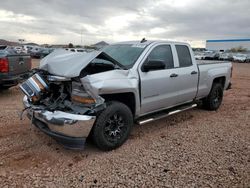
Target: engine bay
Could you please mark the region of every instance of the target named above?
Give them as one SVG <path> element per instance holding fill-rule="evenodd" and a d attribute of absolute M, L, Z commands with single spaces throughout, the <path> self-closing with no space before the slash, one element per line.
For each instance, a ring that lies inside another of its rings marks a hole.
<path fill-rule="evenodd" d="M 35 74 L 26 81 L 20 85 L 20 87 L 24 94 L 27 96 L 30 103 L 35 106 L 51 111 L 59 110 L 76 114 L 84 114 L 93 115 L 98 110 L 102 109 L 104 105 L 97 105 L 95 100 L 89 94 L 84 88 L 77 78 L 66 79 L 66 78 L 51 75 L 45 71 L 38 70 Z"/>
<path fill-rule="evenodd" d="M 108 61 L 103 59 L 95 58 L 97 59 L 95 59 L 86 67 L 81 71 L 80 76 L 81 77 L 85 77 L 83 76 L 94 74 L 108 71 L 116 69 L 115 65 Z"/>

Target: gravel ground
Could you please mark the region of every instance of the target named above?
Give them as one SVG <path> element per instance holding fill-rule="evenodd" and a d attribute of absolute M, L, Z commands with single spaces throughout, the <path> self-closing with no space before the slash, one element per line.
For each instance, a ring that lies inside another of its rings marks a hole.
<path fill-rule="evenodd" d="M 0 177 L 1 187 L 150 187 L 154 186 L 163 187 L 250 187 L 250 64 L 234 64 L 233 89 L 225 92 L 223 104 L 217 112 L 210 112 L 199 109 L 190 110 L 143 126 L 135 126 L 128 141 L 121 147 L 113 151 L 105 152 L 98 150 L 95 146 L 88 142 L 84 151 L 76 151 L 66 150 L 52 139 L 35 129 L 25 117 L 23 121 L 19 120 L 18 113 L 22 108 L 21 100 L 23 96 L 17 87 L 0 93 Z"/>

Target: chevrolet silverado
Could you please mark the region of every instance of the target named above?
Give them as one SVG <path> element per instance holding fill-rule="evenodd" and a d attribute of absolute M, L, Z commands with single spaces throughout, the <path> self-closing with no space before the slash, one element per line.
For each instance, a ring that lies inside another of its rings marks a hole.
<path fill-rule="evenodd" d="M 103 150 L 112 150 L 122 145 L 128 138 L 134 123 L 143 124 L 195 107 L 200 100 L 206 110 L 216 110 L 220 107 L 223 97 L 223 91 L 231 87 L 232 64 L 228 62 L 211 63 L 204 61 L 197 64 L 190 45 L 186 43 L 163 41 L 151 41 L 143 40 L 141 41 L 123 42 L 110 45 L 99 51 L 80 53 L 74 53 L 63 50 L 58 50 L 45 57 L 41 62 L 39 68 L 34 71 L 34 75 L 20 86 L 25 95 L 23 101 L 27 115 L 35 126 L 67 147 L 72 148 L 83 148 L 88 135 L 93 139 L 96 146 Z"/>

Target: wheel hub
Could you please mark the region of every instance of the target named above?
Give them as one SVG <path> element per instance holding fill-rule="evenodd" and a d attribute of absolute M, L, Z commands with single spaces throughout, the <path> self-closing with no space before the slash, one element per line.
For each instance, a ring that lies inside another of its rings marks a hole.
<path fill-rule="evenodd" d="M 111 116 L 107 122 L 105 132 L 107 136 L 111 139 L 115 139 L 120 137 L 122 133 L 122 129 L 124 125 L 124 122 L 122 116 L 121 116 L 117 114 L 113 114 L 115 115 Z"/>
<path fill-rule="evenodd" d="M 215 94 L 214 95 L 214 100 L 213 100 L 215 104 L 216 104 L 220 103 L 221 97 L 222 97 L 219 91 L 220 90 L 216 90 Z"/>

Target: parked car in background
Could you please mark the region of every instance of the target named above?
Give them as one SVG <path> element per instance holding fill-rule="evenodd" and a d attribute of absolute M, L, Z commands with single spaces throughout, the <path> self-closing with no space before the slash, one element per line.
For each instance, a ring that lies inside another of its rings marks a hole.
<path fill-rule="evenodd" d="M 233 57 L 232 53 L 224 52 L 223 53 L 219 53 L 219 60 L 230 61 L 232 61 L 232 57 Z"/>
<path fill-rule="evenodd" d="M 86 50 L 84 49 L 78 48 L 77 47 L 76 52 L 86 52 Z"/>
<path fill-rule="evenodd" d="M 241 63 L 246 61 L 247 57 L 247 54 L 243 54 L 237 53 L 238 54 L 234 54 L 233 57 L 233 61 L 237 62 L 241 62 Z"/>
<path fill-rule="evenodd" d="M 28 45 L 23 45 L 22 47 L 25 53 L 29 54 L 32 50 L 34 48 L 40 48 L 38 46 Z"/>
<path fill-rule="evenodd" d="M 204 60 L 205 58 L 205 54 L 201 52 L 194 52 L 194 56 L 196 60 Z"/>
<path fill-rule="evenodd" d="M 245 62 L 248 63 L 250 63 L 250 54 L 248 54 Z"/>
<path fill-rule="evenodd" d="M 10 50 L 0 50 L 0 90 L 9 88 L 16 85 L 23 80 L 28 77 L 31 69 L 31 59 L 29 55 L 25 54 L 17 54 L 15 50 L 14 50 L 8 49 Z"/>
<path fill-rule="evenodd" d="M 52 48 L 36 48 L 38 49 L 30 52 L 30 56 L 33 58 L 39 58 L 39 59 L 43 58 L 49 54 L 55 49 Z"/>
<path fill-rule="evenodd" d="M 3 50 L 7 49 L 7 46 L 5 45 L 0 45 L 0 51 Z"/>
<path fill-rule="evenodd" d="M 20 86 L 25 95 L 23 102 L 28 116 L 35 126 L 67 147 L 77 149 L 83 148 L 87 137 L 91 135 L 96 145 L 103 150 L 112 150 L 122 145 L 128 138 L 134 123 L 144 124 L 197 106 L 198 101 L 202 101 L 204 107 L 208 110 L 217 110 L 222 102 L 224 90 L 231 87 L 232 64 L 228 62 L 208 62 L 203 59 L 201 64 L 197 64 L 191 48 L 187 43 L 160 41 L 148 41 L 147 40 L 117 43 L 106 47 L 99 51 L 94 51 L 87 53 L 71 53 L 64 50 L 55 51 L 42 60 L 35 74 Z"/>
<path fill-rule="evenodd" d="M 23 53 L 28 54 L 29 48 L 28 47 L 24 45 L 23 47 L 22 45 L 22 51 Z"/>
<path fill-rule="evenodd" d="M 214 51 L 205 51 L 204 56 L 205 56 L 205 60 L 218 60 L 219 58 L 219 53 Z"/>
<path fill-rule="evenodd" d="M 14 50 L 15 50 L 17 54 L 21 54 L 23 51 L 22 47 L 18 46 L 16 46 L 15 48 L 14 46 Z"/>
<path fill-rule="evenodd" d="M 73 52 L 86 52 L 86 49 L 82 48 L 66 48 L 65 50 Z"/>

